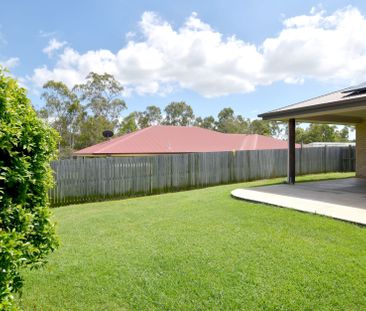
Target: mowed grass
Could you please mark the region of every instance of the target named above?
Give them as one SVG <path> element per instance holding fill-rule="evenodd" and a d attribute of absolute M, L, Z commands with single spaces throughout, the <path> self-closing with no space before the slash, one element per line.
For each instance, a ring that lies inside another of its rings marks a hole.
<path fill-rule="evenodd" d="M 289 310 L 366 310 L 366 228 L 320 216 L 237 200 L 230 197 L 230 191 L 238 187 L 277 183 L 284 179 L 272 180 L 214 187 L 198 190 L 116 201 L 69 206 L 55 209 L 54 212 L 62 245 L 49 259 L 49 263 L 41 270 L 25 271 L 25 284 L 21 304 L 25 310 Z M 299 178 L 305 180 L 346 177 L 351 174 L 329 174 Z"/>

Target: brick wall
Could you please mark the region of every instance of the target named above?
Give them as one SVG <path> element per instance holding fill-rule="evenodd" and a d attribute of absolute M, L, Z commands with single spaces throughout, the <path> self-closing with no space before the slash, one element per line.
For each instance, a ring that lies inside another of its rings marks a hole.
<path fill-rule="evenodd" d="M 356 128 L 356 176 L 359 177 L 366 177 L 366 121 L 364 121 L 364 122 L 357 125 Z"/>

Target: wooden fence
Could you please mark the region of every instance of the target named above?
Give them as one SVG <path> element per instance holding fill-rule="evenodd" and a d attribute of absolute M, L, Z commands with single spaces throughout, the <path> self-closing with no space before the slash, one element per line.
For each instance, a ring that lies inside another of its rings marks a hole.
<path fill-rule="evenodd" d="M 167 192 L 237 182 L 286 176 L 287 170 L 287 150 L 261 150 L 255 151 L 220 152 L 164 155 L 137 157 L 82 158 L 56 161 L 51 164 L 55 174 L 55 186 L 49 193 L 51 205 L 56 206 L 68 204 L 142 195 Z M 296 150 L 296 165 L 297 175 L 305 174 L 354 170 L 354 147 L 311 147 Z"/>

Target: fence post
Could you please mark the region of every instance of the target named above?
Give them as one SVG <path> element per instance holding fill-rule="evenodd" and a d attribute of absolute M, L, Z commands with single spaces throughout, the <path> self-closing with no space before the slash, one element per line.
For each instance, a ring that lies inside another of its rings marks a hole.
<path fill-rule="evenodd" d="M 349 145 L 348 150 L 349 155 L 348 158 L 349 158 L 348 163 L 348 171 L 352 171 L 353 169 L 353 156 L 354 158 L 353 153 L 353 149 L 351 145 Z"/>
<path fill-rule="evenodd" d="M 301 142 L 301 147 L 299 151 L 299 175 L 302 175 L 302 165 L 303 149 L 303 142 Z"/>
<path fill-rule="evenodd" d="M 324 173 L 327 173 L 327 145 L 324 145 Z"/>

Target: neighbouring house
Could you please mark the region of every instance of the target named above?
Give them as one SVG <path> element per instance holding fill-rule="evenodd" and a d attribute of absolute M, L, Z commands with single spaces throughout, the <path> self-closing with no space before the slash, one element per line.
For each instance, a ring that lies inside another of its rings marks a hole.
<path fill-rule="evenodd" d="M 287 149 L 287 142 L 282 140 L 271 137 L 260 135 L 230 134 L 222 133 L 197 127 L 169 126 L 152 126 L 147 128 L 115 138 L 109 140 L 86 148 L 75 152 L 75 156 L 119 156 L 142 155 L 165 154 L 230 151 L 251 150 L 278 149 Z"/>
<path fill-rule="evenodd" d="M 265 120 L 276 120 L 288 122 L 289 143 L 288 150 L 288 183 L 295 183 L 295 127 L 296 121 L 303 122 L 326 123 L 352 125 L 356 125 L 356 177 L 366 177 L 366 82 L 355 87 L 351 87 L 334 92 L 298 103 L 258 115 Z"/>

